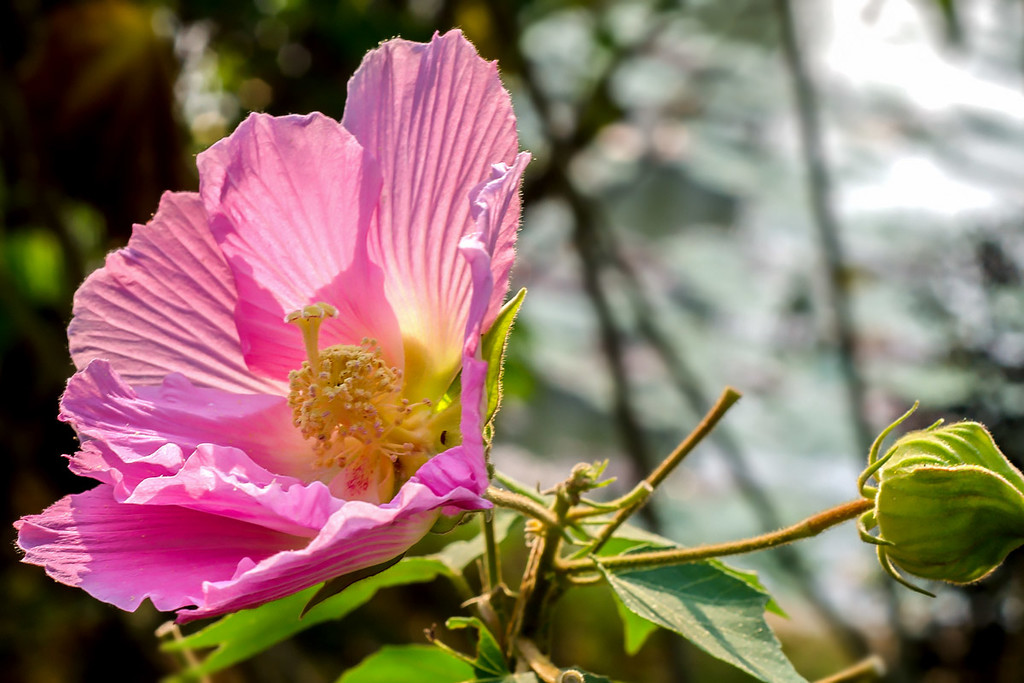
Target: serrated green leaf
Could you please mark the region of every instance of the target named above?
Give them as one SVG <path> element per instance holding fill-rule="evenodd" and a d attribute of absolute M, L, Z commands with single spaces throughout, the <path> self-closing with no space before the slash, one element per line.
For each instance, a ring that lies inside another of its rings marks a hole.
<path fill-rule="evenodd" d="M 471 664 L 477 678 L 501 678 L 507 676 L 511 673 L 508 668 L 502 651 L 496 639 L 490 631 L 481 620 L 475 617 L 450 617 L 446 623 L 446 627 L 451 630 L 466 628 L 473 628 L 478 632 L 477 650 L 475 658 L 466 658 L 467 662 Z"/>
<path fill-rule="evenodd" d="M 485 415 L 484 424 L 488 424 L 500 405 L 501 395 L 501 383 L 505 353 L 514 320 L 525 297 L 527 289 L 523 288 L 503 306 L 491 327 L 483 336 L 481 346 L 481 356 L 488 364 L 486 381 L 487 401 L 487 409 Z"/>
<path fill-rule="evenodd" d="M 338 679 L 337 683 L 394 683 L 404 681 L 428 681 L 432 683 L 459 683 L 472 679 L 474 675 L 472 666 L 449 653 L 431 645 L 385 645 L 381 649 L 367 657 L 357 666 L 347 671 Z"/>
<path fill-rule="evenodd" d="M 662 627 L 675 631 L 706 652 L 763 681 L 771 683 L 806 683 L 785 656 L 778 641 L 765 621 L 764 614 L 768 597 L 742 580 L 708 563 L 695 563 L 647 569 L 609 570 L 599 564 L 600 569 L 623 604 L 636 614 Z"/>
<path fill-rule="evenodd" d="M 195 666 L 169 679 L 173 681 L 189 681 L 224 669 L 248 658 L 300 632 L 325 621 L 341 618 L 367 602 L 381 589 L 393 586 L 428 582 L 450 571 L 444 563 L 436 559 L 423 557 L 406 558 L 390 569 L 352 584 L 344 591 L 325 600 L 308 611 L 305 616 L 300 618 L 303 609 L 321 586 L 315 586 L 287 597 L 256 608 L 231 614 L 180 640 L 162 643 L 161 648 L 166 651 L 215 649 Z"/>

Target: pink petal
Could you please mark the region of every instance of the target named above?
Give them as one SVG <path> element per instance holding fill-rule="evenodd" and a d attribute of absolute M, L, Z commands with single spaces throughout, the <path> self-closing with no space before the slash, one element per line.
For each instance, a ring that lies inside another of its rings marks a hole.
<path fill-rule="evenodd" d="M 478 498 L 461 487 L 439 495 L 414 480 L 406 483 L 391 503 L 379 506 L 359 501 L 346 502 L 323 527 L 316 539 L 303 549 L 283 552 L 241 569 L 238 574 L 226 581 L 213 581 L 204 585 L 204 595 L 196 610 L 179 612 L 178 622 L 185 622 L 250 607 L 288 595 L 321 581 L 381 563 L 406 551 L 430 529 L 442 508 L 452 511 L 479 508 Z M 443 453 L 433 460 L 443 468 L 447 459 Z"/>
<path fill-rule="evenodd" d="M 198 512 L 177 506 L 127 505 L 115 501 L 111 487 L 102 485 L 85 493 L 65 497 L 39 515 L 27 516 L 14 524 L 19 533 L 18 544 L 25 553 L 24 562 L 45 567 L 47 574 L 59 582 L 82 588 L 98 599 L 133 612 L 147 596 L 159 610 L 170 610 L 202 602 L 205 581 L 230 579 L 241 565 L 247 565 L 306 544 L 307 540 L 229 518 Z"/>
<path fill-rule="evenodd" d="M 480 359 L 478 351 L 482 332 L 482 323 L 493 288 L 489 254 L 485 246 L 475 234 L 462 239 L 460 251 L 470 266 L 474 278 L 468 318 L 464 334 L 460 402 L 461 406 L 460 429 L 462 436 L 462 445 L 444 452 L 449 458 L 441 463 L 435 458 L 423 465 L 414 478 L 437 492 L 448 491 L 462 486 L 478 496 L 486 490 L 489 478 L 486 468 L 485 444 L 482 437 L 487 362 Z M 490 506 L 481 500 L 475 507 L 479 509 Z"/>
<path fill-rule="evenodd" d="M 471 192 L 470 197 L 475 228 L 489 256 L 490 262 L 489 266 L 493 282 L 491 296 L 486 302 L 486 308 L 482 324 L 483 331 L 489 329 L 502 305 L 508 289 L 509 276 L 514 259 L 514 232 L 509 237 L 508 232 L 509 223 L 517 227 L 520 215 L 520 204 L 519 189 L 523 173 L 531 158 L 530 152 L 520 152 L 510 167 L 503 163 L 493 164 L 489 178 L 481 183 Z"/>
<path fill-rule="evenodd" d="M 476 498 L 461 488 L 439 496 L 421 484 L 409 481 L 391 504 L 379 506 L 357 501 L 336 505 L 313 540 L 267 528 L 267 517 L 255 505 L 244 509 L 246 518 L 259 511 L 260 525 L 225 516 L 209 514 L 177 505 L 136 505 L 116 502 L 109 485 L 64 498 L 39 515 L 29 516 L 15 523 L 26 563 L 44 566 L 51 577 L 65 584 L 81 587 L 96 598 L 133 611 L 147 596 L 160 611 L 195 605 L 198 609 L 179 611 L 179 622 L 216 615 L 258 605 L 290 594 L 324 580 L 376 564 L 403 553 L 427 532 L 442 507 L 457 509 L 473 506 Z M 239 498 L 231 514 L 238 514 L 245 506 L 244 499 L 266 498 L 280 510 L 301 513 L 303 503 L 318 516 L 323 516 L 323 485 L 316 483 L 307 487 L 248 486 L 235 493 Z M 203 486 L 197 480 L 191 490 L 202 495 Z M 236 482 L 246 484 L 245 477 L 235 473 Z M 221 489 L 226 502 L 230 492 L 226 485 Z M 233 476 L 219 473 L 225 482 Z"/>
<path fill-rule="evenodd" d="M 275 117 L 252 113 L 230 136 L 199 155 L 200 191 L 216 237 L 234 274 L 240 296 L 234 315 L 247 363 L 253 370 L 282 380 L 306 358 L 300 330 L 284 322 L 285 315 L 310 303 L 323 300 L 339 308 L 339 317 L 324 324 L 321 345 L 358 344 L 364 336 L 377 339 L 390 362 L 401 368 L 402 354 L 398 327 L 384 293 L 384 273 L 366 257 L 366 235 L 380 190 L 380 173 L 354 137 L 338 123 L 322 115 Z"/>
<path fill-rule="evenodd" d="M 516 194 L 522 172 L 529 160 L 529 154 L 519 154 L 511 169 L 503 164 L 494 166 L 492 179 L 480 185 L 474 192 L 474 217 L 478 231 L 463 238 L 458 249 L 470 271 L 472 286 L 467 318 L 463 334 L 461 386 L 461 407 L 460 430 L 463 437 L 462 444 L 446 453 L 449 457 L 442 466 L 437 457 L 422 466 L 415 477 L 436 492 L 447 491 L 462 487 L 479 496 L 486 490 L 488 479 L 485 462 L 485 447 L 482 436 L 486 394 L 487 363 L 478 357 L 479 344 L 486 327 L 494 292 L 494 250 L 500 246 L 500 228 Z M 487 503 L 480 499 L 475 508 L 488 507 Z"/>
<path fill-rule="evenodd" d="M 98 358 L 107 359 L 128 382 L 138 385 L 157 384 L 170 372 L 183 372 L 199 385 L 246 393 L 264 393 L 282 390 L 275 384 L 253 376 L 246 368 L 234 324 L 235 288 L 231 273 L 209 231 L 205 212 L 197 194 L 166 193 L 154 218 L 146 226 L 136 226 L 127 247 L 108 256 L 105 266 L 93 273 L 79 289 L 74 300 L 74 316 L 68 330 L 70 349 L 76 365 L 80 368 Z"/>
<path fill-rule="evenodd" d="M 385 184 L 370 237 L 370 255 L 385 270 L 387 297 L 398 316 L 409 357 L 426 356 L 425 368 L 412 368 L 406 379 L 426 393 L 443 391 L 458 368 L 466 322 L 471 279 L 467 264 L 459 257 L 457 247 L 462 237 L 476 229 L 471 215 L 470 192 L 489 177 L 492 163 L 511 163 L 519 146 L 508 92 L 503 89 L 495 65 L 480 58 L 459 31 L 452 31 L 425 44 L 393 39 L 370 53 L 351 80 L 343 123 L 377 159 Z M 507 288 L 507 270 L 519 219 L 517 198 L 515 210 L 508 211 L 494 237 L 494 253 L 502 255 L 490 312 L 494 316 Z"/>
<path fill-rule="evenodd" d="M 343 502 L 332 497 L 326 485 L 320 482 L 313 482 L 307 486 L 298 480 L 273 474 L 255 464 L 244 452 L 233 448 L 202 443 L 174 475 L 150 478 L 139 483 L 123 502 L 129 504 L 174 505 L 254 524 L 295 536 L 313 537 Z"/>
<path fill-rule="evenodd" d="M 427 461 L 409 482 L 424 485 L 436 495 L 451 498 L 443 510 L 445 514 L 454 514 L 455 508 L 462 510 L 479 510 L 491 508 L 491 503 L 482 497 L 489 484 L 483 443 L 477 426 L 478 432 L 464 432 L 475 436 L 463 437 L 464 443 L 449 450 Z M 480 411 L 478 407 L 475 411 L 463 411 L 462 429 L 468 429 L 481 424 Z M 484 382 L 474 377 L 481 372 L 486 376 L 486 363 L 475 361 L 476 367 L 470 370 L 469 380 L 482 388 Z M 479 391 L 463 390 L 463 400 L 473 400 L 474 395 L 481 395 Z"/>
<path fill-rule="evenodd" d="M 76 473 L 117 484 L 120 496 L 127 495 L 139 481 L 148 477 L 174 474 L 184 460 L 183 454 L 190 454 L 200 443 L 214 443 L 241 449 L 255 462 L 274 473 L 298 478 L 307 481 L 313 479 L 313 457 L 310 447 L 292 425 L 291 411 L 283 397 L 274 395 L 232 394 L 216 389 L 195 387 L 179 374 L 169 375 L 161 386 L 132 388 L 125 383 L 105 361 L 94 361 L 70 379 L 61 403 L 61 418 L 74 426 L 84 443 L 83 451 L 72 458 L 72 468 Z"/>

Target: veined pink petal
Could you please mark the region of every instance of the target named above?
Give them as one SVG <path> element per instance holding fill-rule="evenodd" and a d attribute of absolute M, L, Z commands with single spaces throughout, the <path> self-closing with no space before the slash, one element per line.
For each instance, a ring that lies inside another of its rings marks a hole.
<path fill-rule="evenodd" d="M 322 115 L 274 117 L 253 113 L 229 136 L 198 156 L 201 185 L 200 190 L 213 232 L 234 274 L 239 295 L 235 318 L 246 361 L 252 370 L 282 380 L 307 357 L 299 329 L 283 321 L 287 314 L 310 303 L 325 301 L 340 309 L 338 317 L 324 323 L 320 345 L 358 344 L 363 337 L 376 338 L 391 363 L 402 368 L 401 339 L 396 321 L 384 293 L 384 274 L 367 256 L 366 235 L 381 188 L 378 169 L 354 137 L 337 122 Z"/>
<path fill-rule="evenodd" d="M 68 457 L 70 469 L 74 474 L 92 478 L 102 483 L 112 485 L 117 500 L 124 500 L 141 481 L 153 477 L 169 476 L 178 471 L 185 460 L 185 454 L 177 444 L 167 443 L 149 454 L 119 453 L 100 440 L 83 441 L 80 451 Z"/>
<path fill-rule="evenodd" d="M 359 501 L 343 503 L 325 498 L 323 484 L 276 486 L 244 462 L 244 456 L 210 448 L 201 458 L 216 472 L 197 467 L 172 483 L 152 482 L 156 495 L 146 504 L 118 503 L 108 485 L 65 498 L 42 513 L 15 522 L 25 562 L 44 566 L 51 577 L 69 585 L 82 587 L 94 597 L 132 611 L 148 596 L 160 611 L 196 605 L 197 609 L 178 612 L 182 622 L 250 607 L 282 597 L 329 578 L 371 566 L 402 553 L 426 533 L 442 509 L 479 509 L 477 496 L 457 485 L 439 495 L 418 482 L 409 481 L 391 503 L 379 506 Z M 275 511 L 278 526 L 301 519 L 319 526 L 315 537 L 300 527 L 296 536 L 270 526 Z M 180 505 L 192 494 L 198 494 L 188 506 L 202 506 L 205 512 Z M 233 459 L 257 480 L 251 480 L 228 462 Z M 437 457 L 441 470 L 450 469 L 446 453 Z M 210 514 L 218 497 L 224 514 Z M 231 495 L 231 482 L 242 485 Z M 153 504 L 177 499 L 174 505 Z"/>
<path fill-rule="evenodd" d="M 179 463 L 201 443 L 214 443 L 240 449 L 261 466 L 275 473 L 308 481 L 313 479 L 313 457 L 309 445 L 292 425 L 292 415 L 285 398 L 277 395 L 234 394 L 215 389 L 196 387 L 180 375 L 169 375 L 161 386 L 131 388 L 116 374 L 107 362 L 96 360 L 71 378 L 61 402 L 61 418 L 74 426 L 81 439 L 92 447 L 72 457 L 72 470 L 114 484 L 110 476 L 96 476 L 107 469 L 116 469 L 119 495 L 126 495 L 140 479 L 161 474 L 154 467 L 164 468 L 163 475 L 178 471 L 173 462 L 176 455 Z M 165 448 L 172 443 L 178 450 Z"/>
<path fill-rule="evenodd" d="M 482 495 L 488 484 L 483 437 L 483 417 L 486 394 L 487 363 L 479 358 L 479 348 L 482 332 L 482 324 L 493 289 L 492 274 L 489 268 L 490 254 L 477 235 L 469 235 L 461 241 L 460 252 L 470 266 L 473 278 L 472 292 L 462 351 L 460 432 L 463 436 L 461 445 L 447 452 L 451 459 L 444 469 L 429 460 L 417 473 L 417 479 L 436 491 L 444 491 L 457 484 L 468 488 L 478 495 Z"/>
<path fill-rule="evenodd" d="M 240 564 L 256 562 L 307 544 L 308 540 L 226 517 L 202 513 L 177 506 L 138 505 L 128 506 L 115 500 L 110 486 L 102 485 L 92 490 L 63 498 L 39 515 L 26 516 L 14 524 L 19 533 L 18 544 L 25 553 L 24 562 L 45 567 L 49 576 L 68 585 L 81 587 L 95 597 L 125 610 L 135 610 L 144 598 L 150 598 L 158 610 L 171 610 L 202 602 L 204 582 L 232 578 Z"/>
<path fill-rule="evenodd" d="M 180 611 L 177 620 L 181 623 L 250 607 L 285 596 L 324 580 L 372 566 L 403 553 L 429 530 L 443 508 L 451 511 L 480 508 L 478 497 L 460 486 L 439 495 L 416 480 L 405 484 L 392 502 L 379 506 L 359 501 L 349 501 L 329 519 L 315 539 L 304 548 L 277 554 L 262 561 L 239 567 L 239 572 L 229 580 L 212 581 L 204 585 L 204 595 L 198 609 Z M 434 458 L 442 469 L 449 464 L 448 451 Z"/>
<path fill-rule="evenodd" d="M 448 452 L 450 456 L 443 469 L 434 461 L 429 461 L 419 471 L 416 478 L 435 491 L 444 491 L 460 483 L 478 496 L 482 495 L 488 484 L 482 433 L 486 391 L 487 363 L 478 357 L 481 337 L 485 330 L 495 287 L 493 266 L 494 250 L 501 248 L 500 230 L 517 194 L 521 174 L 529 160 L 529 154 L 519 154 L 512 168 L 500 163 L 493 168 L 492 178 L 478 186 L 473 193 L 473 215 L 477 232 L 467 235 L 459 243 L 459 253 L 467 265 L 471 276 L 471 292 L 462 343 L 461 406 L 460 430 L 463 436 L 462 445 Z M 486 507 L 486 502 L 481 499 L 477 507 Z"/>
<path fill-rule="evenodd" d="M 140 482 L 123 502 L 127 504 L 174 505 L 258 525 L 295 536 L 313 537 L 343 502 L 332 497 L 326 485 L 318 480 L 307 485 L 295 479 L 274 474 L 257 465 L 240 449 L 202 443 L 173 476 L 153 477 Z"/>
<path fill-rule="evenodd" d="M 502 87 L 495 64 L 481 60 L 472 45 L 456 30 L 422 44 L 394 39 L 369 53 L 349 84 L 344 124 L 378 161 L 385 184 L 370 235 L 370 255 L 387 272 L 386 293 L 397 316 L 410 358 L 427 357 L 426 368 L 411 368 L 407 381 L 443 391 L 458 368 L 468 311 L 470 272 L 456 248 L 464 235 L 475 231 L 469 198 L 475 187 L 489 178 L 492 163 L 511 163 L 519 147 L 509 95 Z M 508 211 L 494 238 L 494 253 L 502 255 L 489 314 L 493 320 L 507 287 L 508 262 L 518 223 L 518 211 Z"/>
<path fill-rule="evenodd" d="M 493 284 L 491 296 L 487 302 L 482 324 L 483 331 L 489 329 L 501 306 L 508 288 L 508 281 L 514 258 L 514 232 L 509 236 L 508 232 L 510 223 L 515 227 L 518 223 L 520 212 L 519 189 L 523 173 L 531 158 L 530 152 L 521 152 L 516 157 L 511 167 L 503 163 L 493 164 L 489 177 L 478 185 L 470 194 L 471 214 L 475 223 L 475 229 L 489 255 L 491 273 Z"/>
<path fill-rule="evenodd" d="M 245 366 L 234 322 L 235 288 L 232 276 L 208 228 L 205 210 L 196 193 L 166 193 L 154 218 L 146 226 L 136 226 L 127 247 L 108 256 L 105 266 L 93 273 L 79 289 L 74 300 L 74 316 L 67 332 L 73 360 L 80 369 L 96 358 L 107 359 L 128 382 L 138 385 L 159 384 L 168 373 L 185 372 L 195 384 L 242 393 L 282 392 L 281 385 L 252 375 Z"/>

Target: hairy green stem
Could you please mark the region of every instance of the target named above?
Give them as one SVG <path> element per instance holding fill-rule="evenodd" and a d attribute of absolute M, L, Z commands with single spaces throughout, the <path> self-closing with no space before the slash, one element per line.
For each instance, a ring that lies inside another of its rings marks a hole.
<path fill-rule="evenodd" d="M 520 494 L 489 487 L 483 496 L 496 505 L 516 511 L 539 521 L 548 527 L 560 527 L 560 521 L 553 515 L 551 511 L 537 503 L 530 498 Z"/>
<path fill-rule="evenodd" d="M 886 669 L 884 663 L 877 655 L 873 655 L 833 675 L 818 680 L 814 683 L 867 683 L 880 680 L 885 674 Z"/>
<path fill-rule="evenodd" d="M 488 594 L 501 583 L 498 550 L 494 532 L 493 519 L 493 512 L 484 512 L 482 522 L 485 545 L 485 557 L 483 582 L 485 592 Z"/>
<path fill-rule="evenodd" d="M 585 500 L 581 502 L 589 507 L 574 509 L 568 513 L 568 519 L 573 521 L 615 512 L 627 507 L 642 503 L 653 491 L 650 484 L 646 480 L 641 482 L 628 493 L 620 498 L 604 503 L 596 503 Z"/>
<path fill-rule="evenodd" d="M 185 639 L 179 627 L 174 621 L 169 621 L 162 624 L 156 629 L 155 634 L 159 640 L 169 636 L 176 643 L 180 643 Z M 186 646 L 178 650 L 178 654 L 181 658 L 187 670 L 191 670 L 199 667 L 199 661 L 194 650 Z M 202 674 L 196 679 L 198 683 L 212 683 L 210 678 L 207 674 Z"/>
<path fill-rule="evenodd" d="M 737 541 L 695 547 L 645 552 L 601 558 L 599 563 L 607 569 L 643 568 L 690 563 L 718 557 L 752 552 L 767 549 L 817 535 L 829 528 L 854 518 L 874 506 L 874 501 L 863 499 L 854 500 L 816 514 L 792 526 L 751 538 Z M 593 571 L 598 567 L 596 557 L 558 562 L 555 568 L 560 572 L 568 575 Z"/>
<path fill-rule="evenodd" d="M 653 490 L 662 483 L 692 450 L 710 433 L 725 414 L 740 398 L 742 394 L 730 387 L 726 387 L 714 405 L 697 426 L 658 466 L 644 481 L 647 487 L 635 489 L 638 493 L 635 500 L 618 512 L 590 545 L 576 553 L 577 557 L 595 553 L 601 549 L 619 527 L 646 502 Z"/>
<path fill-rule="evenodd" d="M 512 492 L 526 497 L 543 506 L 547 506 L 549 502 L 541 494 L 499 471 L 494 471 L 493 480 L 507 489 Z"/>
<path fill-rule="evenodd" d="M 541 651 L 535 643 L 527 638 L 521 637 L 516 640 L 515 645 L 516 654 L 527 663 L 530 667 L 544 683 L 558 683 L 561 677 L 561 673 L 557 666 L 545 655 Z"/>
<path fill-rule="evenodd" d="M 546 624 L 542 620 L 546 606 L 557 593 L 557 585 L 552 581 L 553 571 L 558 562 L 566 515 L 571 505 L 562 483 L 558 488 L 552 508 L 549 513 L 555 520 L 555 524 L 550 525 L 534 538 L 512 617 L 508 629 L 506 641 L 512 648 L 523 637 L 530 638 L 545 637 Z"/>

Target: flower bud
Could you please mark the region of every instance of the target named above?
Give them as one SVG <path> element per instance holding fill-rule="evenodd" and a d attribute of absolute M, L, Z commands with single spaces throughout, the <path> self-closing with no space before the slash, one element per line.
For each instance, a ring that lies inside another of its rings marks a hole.
<path fill-rule="evenodd" d="M 993 571 L 1011 551 L 1024 543 L 1024 477 L 999 450 L 988 431 L 979 423 L 963 422 L 941 427 L 941 421 L 924 430 L 912 432 L 900 438 L 880 459 L 876 454 L 885 435 L 912 413 L 913 409 L 880 434 L 869 454 L 869 466 L 860 477 L 861 494 L 874 499 L 875 507 L 860 518 L 861 538 L 877 545 L 882 567 L 900 582 L 920 592 L 925 592 L 903 579 L 896 569 L 924 578 L 959 583 L 975 582 Z M 866 485 L 871 476 L 878 482 L 877 488 Z M 876 537 L 868 532 L 877 525 L 879 533 Z"/>
<path fill-rule="evenodd" d="M 953 467 L 916 466 L 884 475 L 876 499 L 875 516 L 882 538 L 893 545 L 883 547 L 889 562 L 909 573 L 927 579 L 945 580 L 954 583 L 968 583 L 981 579 L 997 567 L 1011 551 L 1024 543 L 1024 494 L 996 473 L 976 466 L 965 465 Z"/>

